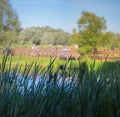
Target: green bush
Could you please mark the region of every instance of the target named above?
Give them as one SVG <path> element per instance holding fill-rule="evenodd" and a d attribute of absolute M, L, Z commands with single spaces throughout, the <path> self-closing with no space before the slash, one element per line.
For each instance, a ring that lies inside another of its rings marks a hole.
<path fill-rule="evenodd" d="M 33 44 L 40 45 L 41 41 L 40 39 L 34 39 L 33 42 Z"/>

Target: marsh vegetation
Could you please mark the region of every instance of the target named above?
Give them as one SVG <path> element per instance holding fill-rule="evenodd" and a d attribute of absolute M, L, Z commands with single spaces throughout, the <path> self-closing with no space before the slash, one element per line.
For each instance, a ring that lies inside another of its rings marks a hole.
<path fill-rule="evenodd" d="M 54 63 L 55 59 L 51 59 L 47 67 L 43 68 L 36 62 L 30 64 L 26 64 L 23 69 L 21 74 L 21 65 L 18 64 L 19 62 L 12 68 L 12 61 L 8 56 L 4 56 L 2 61 L 0 64 L 0 117 L 34 117 L 32 116 L 41 117 L 62 117 L 60 116 L 67 117 L 119 117 L 120 113 L 120 62 L 105 62 L 100 66 L 96 67 L 96 63 L 94 62 L 88 65 L 87 62 L 80 62 L 77 69 L 67 69 L 67 65 L 70 64 L 68 61 L 64 63 L 65 69 L 58 68 L 53 70 Z M 5 64 L 9 61 L 9 64 Z"/>

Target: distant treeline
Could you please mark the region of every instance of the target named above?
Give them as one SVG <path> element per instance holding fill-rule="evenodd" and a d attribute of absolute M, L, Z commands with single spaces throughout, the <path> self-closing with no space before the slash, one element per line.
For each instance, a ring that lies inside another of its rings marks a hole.
<path fill-rule="evenodd" d="M 48 26 L 44 27 L 34 27 L 22 29 L 19 33 L 18 37 L 19 39 L 19 43 L 22 44 L 32 44 L 34 43 L 38 45 L 42 44 L 43 45 L 49 45 L 47 44 L 54 45 L 64 45 L 64 44 L 68 45 L 69 42 L 68 41 L 70 37 L 70 34 L 69 34 L 65 32 L 60 29 L 54 29 Z"/>
<path fill-rule="evenodd" d="M 107 27 L 105 18 L 104 17 L 100 17 L 93 13 L 87 11 L 83 11 L 82 14 L 82 16 L 78 19 L 77 26 L 78 24 L 78 29 L 73 29 L 73 33 L 71 34 L 67 33 L 60 29 L 55 29 L 51 27 L 48 26 L 44 27 L 32 27 L 23 29 L 20 25 L 19 19 L 16 13 L 12 8 L 11 4 L 10 4 L 9 0 L 1 0 L 0 3 L 0 46 L 9 46 L 12 44 L 16 44 L 21 46 L 26 45 L 31 46 L 31 44 L 42 45 L 71 45 L 76 44 L 79 46 L 80 52 L 81 54 L 85 54 L 91 52 L 92 49 L 107 48 L 120 48 L 120 33 L 116 34 L 112 32 L 106 32 Z"/>

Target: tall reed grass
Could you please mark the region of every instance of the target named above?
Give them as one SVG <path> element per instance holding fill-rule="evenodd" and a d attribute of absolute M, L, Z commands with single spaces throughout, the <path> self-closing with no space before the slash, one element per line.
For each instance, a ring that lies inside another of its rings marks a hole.
<path fill-rule="evenodd" d="M 24 68 L 23 73 L 21 73 L 21 65 L 17 64 L 13 69 L 11 69 L 12 63 L 12 59 L 10 56 L 4 55 L 2 62 L 0 64 L 0 117 L 120 117 L 120 62 L 108 63 L 106 62 L 101 66 L 94 70 L 95 62 L 88 67 L 86 62 L 79 63 L 78 69 L 73 69 L 71 70 L 67 68 L 68 62 L 64 63 L 64 69 L 59 68 L 53 71 L 54 61 L 55 60 L 51 60 L 47 68 L 42 68 L 37 62 L 29 64 L 28 66 L 27 62 Z M 6 65 L 6 61 L 9 61 L 9 65 Z M 30 68 L 34 67 L 34 69 Z"/>

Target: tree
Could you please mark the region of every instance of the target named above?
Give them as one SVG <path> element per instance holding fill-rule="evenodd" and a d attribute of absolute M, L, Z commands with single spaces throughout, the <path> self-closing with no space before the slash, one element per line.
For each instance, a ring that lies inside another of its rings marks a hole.
<path fill-rule="evenodd" d="M 104 17 L 99 17 L 97 16 L 93 13 L 85 11 L 83 11 L 82 14 L 81 18 L 78 20 L 78 24 L 80 32 L 82 31 L 83 32 L 89 32 L 90 37 L 91 36 L 95 36 L 98 35 L 103 31 L 106 29 L 106 21 Z"/>
<path fill-rule="evenodd" d="M 76 44 L 80 45 L 81 41 L 80 39 L 82 38 L 80 38 L 81 34 L 80 36 L 78 32 L 77 33 L 75 29 L 73 29 L 73 33 L 70 38 L 69 43 L 72 44 Z"/>
<path fill-rule="evenodd" d="M 9 0 L 0 0 L 0 43 L 2 43 L 2 44 L 7 42 L 11 42 L 15 41 L 16 37 L 17 39 L 17 34 L 19 30 L 20 24 L 20 22 L 19 22 L 17 14 L 16 14 L 11 5 Z"/>
<path fill-rule="evenodd" d="M 22 29 L 19 34 L 19 42 L 22 44 L 30 44 L 38 42 L 36 43 L 43 45 L 49 45 L 47 44 L 54 45 L 67 45 L 68 43 L 68 39 L 69 41 L 70 34 L 67 33 L 63 31 L 58 29 L 54 29 L 50 27 L 46 26 L 48 27 L 34 27 Z"/>
<path fill-rule="evenodd" d="M 114 34 L 110 32 L 104 32 L 106 33 L 102 33 L 101 38 L 101 42 L 100 42 L 102 47 L 111 48 L 112 44 L 113 45 L 115 46 L 113 42 L 113 39 L 115 42 L 114 38 Z"/>
<path fill-rule="evenodd" d="M 102 32 L 106 29 L 106 21 L 104 17 L 99 17 L 97 16 L 93 13 L 85 11 L 83 11 L 82 14 L 81 18 L 78 20 L 79 34 L 81 38 L 82 39 L 78 38 L 80 39 L 78 40 L 83 40 L 80 42 L 82 47 L 85 48 L 85 47 L 89 49 L 85 50 L 89 52 L 90 51 L 91 51 L 92 48 L 97 48 L 95 47 L 99 46 L 100 43 L 99 43 L 101 40 L 101 36 Z"/>
<path fill-rule="evenodd" d="M 33 39 L 33 44 L 40 45 L 41 40 L 39 39 L 35 39 L 34 41 Z"/>

